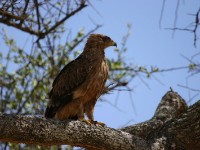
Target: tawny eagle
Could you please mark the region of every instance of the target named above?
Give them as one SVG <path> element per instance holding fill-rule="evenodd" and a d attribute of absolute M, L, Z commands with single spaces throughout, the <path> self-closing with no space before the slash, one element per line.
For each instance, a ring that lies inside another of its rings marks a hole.
<path fill-rule="evenodd" d="M 72 119 L 77 119 L 92 123 L 95 122 L 93 114 L 95 105 L 97 100 L 101 95 L 105 87 L 105 84 L 108 77 L 108 73 L 109 69 L 106 62 L 105 55 L 105 49 L 110 46 L 118 46 L 110 37 L 100 34 L 91 34 L 87 40 L 86 44 L 83 51 L 77 58 L 66 65 L 60 72 L 55 79 L 52 85 L 52 88 L 49 94 L 49 100 L 48 105 L 45 112 L 45 118 L 54 118 L 59 120 Z M 84 114 L 86 114 L 89 120 L 84 119 Z"/>

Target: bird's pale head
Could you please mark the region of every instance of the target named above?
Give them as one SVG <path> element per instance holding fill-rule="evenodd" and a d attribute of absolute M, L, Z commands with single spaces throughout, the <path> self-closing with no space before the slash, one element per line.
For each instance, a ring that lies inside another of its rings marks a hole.
<path fill-rule="evenodd" d="M 91 34 L 88 39 L 86 45 L 85 49 L 86 48 L 87 49 L 91 49 L 96 48 L 96 49 L 104 51 L 104 49 L 110 46 L 117 46 L 117 44 L 109 37 L 105 35 L 101 34 Z"/>

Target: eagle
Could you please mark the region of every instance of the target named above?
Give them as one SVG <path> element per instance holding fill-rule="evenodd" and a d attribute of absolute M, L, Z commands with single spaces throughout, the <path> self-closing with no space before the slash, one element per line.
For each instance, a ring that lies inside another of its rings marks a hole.
<path fill-rule="evenodd" d="M 71 119 L 80 120 L 89 124 L 94 124 L 99 122 L 94 121 L 94 116 L 93 114 L 95 105 L 98 99 L 101 95 L 105 88 L 105 84 L 108 77 L 109 68 L 106 61 L 105 54 L 105 49 L 110 46 L 117 46 L 117 44 L 109 37 L 105 35 L 99 34 L 91 34 L 87 40 L 83 51 L 77 58 L 66 65 L 58 74 L 53 82 L 51 91 L 49 93 L 49 99 L 45 113 L 45 118 L 53 118 L 58 120 L 62 120 Z M 83 116 L 87 115 L 88 120 Z"/>

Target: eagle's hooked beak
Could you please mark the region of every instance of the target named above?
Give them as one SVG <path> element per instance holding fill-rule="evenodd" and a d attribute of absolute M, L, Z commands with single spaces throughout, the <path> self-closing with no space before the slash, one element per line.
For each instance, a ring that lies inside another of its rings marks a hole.
<path fill-rule="evenodd" d="M 117 47 L 117 43 L 113 41 L 112 40 L 112 45 L 116 47 Z"/>

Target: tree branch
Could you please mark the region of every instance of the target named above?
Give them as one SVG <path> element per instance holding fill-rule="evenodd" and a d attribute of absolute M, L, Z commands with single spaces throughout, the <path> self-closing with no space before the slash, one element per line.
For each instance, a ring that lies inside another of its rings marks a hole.
<path fill-rule="evenodd" d="M 80 6 L 80 7 L 73 11 L 68 14 L 65 14 L 67 15 L 55 24 L 48 30 L 44 33 L 46 35 L 53 31 L 54 30 L 60 25 L 63 23 L 72 16 L 76 14 L 76 13 L 80 11 L 87 6 L 85 3 L 81 3 Z"/>
<path fill-rule="evenodd" d="M 48 8 L 44 9 L 44 6 L 48 6 L 52 4 L 49 2 L 40 3 L 36 0 L 34 0 L 34 4 L 30 3 L 29 4 L 29 0 L 24 3 L 18 2 L 20 3 L 16 4 L 16 8 L 14 7 L 10 10 L 10 6 L 14 6 L 9 3 L 9 7 L 4 5 L 0 8 L 0 23 L 2 23 L 6 25 L 14 27 L 20 30 L 36 36 L 38 37 L 38 40 L 45 38 L 45 36 L 49 34 L 49 33 L 56 32 L 56 29 L 67 20 L 74 15 L 79 12 L 84 8 L 87 6 L 85 0 L 82 0 L 78 2 L 80 3 L 76 3 L 76 7 L 72 9 L 70 9 L 71 11 L 64 14 L 60 16 L 56 16 L 58 12 L 62 11 L 62 6 L 60 6 L 58 11 L 57 8 L 54 13 L 54 17 L 51 16 L 51 8 L 47 7 Z M 43 23 L 43 20 L 49 20 L 47 19 L 51 18 L 51 20 L 55 20 L 51 23 Z M 43 8 L 42 15 L 40 9 L 40 8 Z M 27 8 L 30 11 L 26 12 Z M 20 7 L 17 9 L 17 6 Z M 70 7 L 71 8 L 70 6 L 66 6 L 66 7 Z M 23 11 L 21 13 L 20 9 L 21 10 Z M 75 2 L 72 5 L 74 4 Z"/>
<path fill-rule="evenodd" d="M 181 114 L 180 116 L 169 121 L 153 133 L 152 133 L 147 137 L 147 141 L 149 141 L 149 145 L 152 147 L 150 148 L 159 149 L 199 149 L 200 145 L 200 100 L 197 102 L 188 109 L 187 112 Z"/>
<path fill-rule="evenodd" d="M 156 150 L 165 149 L 198 149 L 200 146 L 200 100 L 192 106 L 188 108 L 184 100 L 176 93 L 172 91 L 168 91 L 162 99 L 157 109 L 153 118 L 145 122 L 135 125 L 123 128 L 121 130 L 129 133 L 139 137 L 145 139 L 149 144 L 150 149 Z"/>
<path fill-rule="evenodd" d="M 163 96 L 161 101 L 157 108 L 155 113 L 152 119 L 145 121 L 145 122 L 130 126 L 121 129 L 121 130 L 142 138 L 146 138 L 149 134 L 151 132 L 157 129 L 163 125 L 163 124 L 172 119 L 175 118 L 187 110 L 187 105 L 185 102 L 178 93 L 174 92 L 172 90 L 168 92 Z"/>
<path fill-rule="evenodd" d="M 67 144 L 75 146 L 79 146 L 87 148 L 108 149 L 119 150 L 146 149 L 148 145 L 141 139 L 124 132 L 107 127 L 103 127 L 99 125 L 95 126 L 96 125 L 86 125 L 85 123 L 78 121 L 64 121 L 48 120 L 44 118 L 33 116 L 12 115 L 4 114 L 0 114 L 0 141 L 9 142 L 23 143 L 28 144 L 35 144 L 47 146 L 50 145 L 58 145 Z"/>
<path fill-rule="evenodd" d="M 72 121 L 68 120 L 64 121 L 59 121 L 51 119 L 46 119 L 42 117 L 34 116 L 12 115 L 4 114 L 0 114 L 0 141 L 22 143 L 48 146 L 51 145 L 59 145 L 66 144 L 83 147 L 94 150 L 103 149 L 110 149 L 131 150 L 136 149 L 140 150 L 145 149 L 158 149 L 156 150 L 165 149 L 198 149 L 200 146 L 200 101 L 188 108 L 184 100 L 175 92 L 171 88 L 171 91 L 167 92 L 163 97 L 155 112 L 154 116 L 148 121 L 135 125 L 123 128 L 119 130 L 114 129 L 97 125 L 88 125 L 79 121 Z"/>

